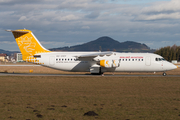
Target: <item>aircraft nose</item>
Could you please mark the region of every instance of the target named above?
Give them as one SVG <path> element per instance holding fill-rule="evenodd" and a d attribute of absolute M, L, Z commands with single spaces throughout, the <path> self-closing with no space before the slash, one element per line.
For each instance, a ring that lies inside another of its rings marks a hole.
<path fill-rule="evenodd" d="M 164 69 L 167 70 L 172 70 L 177 68 L 179 67 L 173 64 L 168 62 L 169 63 L 164 64 Z"/>
<path fill-rule="evenodd" d="M 176 67 L 174 69 L 178 68 L 178 66 L 173 65 Z"/>
<path fill-rule="evenodd" d="M 179 67 L 173 64 L 171 64 L 171 68 L 170 69 L 172 70 L 177 68 Z"/>

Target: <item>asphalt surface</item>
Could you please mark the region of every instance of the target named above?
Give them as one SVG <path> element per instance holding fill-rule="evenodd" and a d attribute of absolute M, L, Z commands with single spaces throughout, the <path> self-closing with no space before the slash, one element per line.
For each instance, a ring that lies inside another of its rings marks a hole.
<path fill-rule="evenodd" d="M 74 77 L 101 77 L 101 76 L 103 77 L 102 75 L 98 75 L 84 74 L 42 74 L 28 73 L 0 73 L 0 76 L 65 76 L 69 77 L 67 76 Z M 143 75 L 145 74 L 141 75 L 130 75 L 132 74 L 124 75 L 119 75 L 105 74 L 104 77 L 175 77 L 180 77 L 180 75 L 165 75 L 167 76 L 159 75 L 154 75 L 156 74 L 152 75 L 153 74 L 149 75 Z"/>
<path fill-rule="evenodd" d="M 16 66 L 20 67 L 24 67 L 25 66 L 25 67 L 36 66 L 40 66 L 42 65 L 0 65 L 1 66 L 6 66 L 11 67 L 9 66 L 14 67 L 18 67 Z"/>
<path fill-rule="evenodd" d="M 0 63 L 0 66 L 20 66 L 18 67 L 24 66 L 28 67 L 29 66 L 42 66 L 40 65 L 34 65 L 36 64 L 32 65 L 1 65 Z M 178 65 L 176 66 L 180 67 L 180 65 Z"/>

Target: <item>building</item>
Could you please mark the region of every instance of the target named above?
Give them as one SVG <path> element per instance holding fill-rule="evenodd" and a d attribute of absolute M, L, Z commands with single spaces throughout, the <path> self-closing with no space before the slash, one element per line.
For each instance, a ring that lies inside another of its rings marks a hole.
<path fill-rule="evenodd" d="M 22 58 L 22 54 L 21 53 L 17 53 L 16 60 L 18 62 L 23 62 Z"/>
<path fill-rule="evenodd" d="M 9 55 L 1 53 L 0 56 L 0 61 L 4 62 L 8 62 L 8 58 L 7 60 L 8 56 Z"/>
<path fill-rule="evenodd" d="M 174 64 L 177 64 L 177 60 L 172 60 L 173 65 Z"/>

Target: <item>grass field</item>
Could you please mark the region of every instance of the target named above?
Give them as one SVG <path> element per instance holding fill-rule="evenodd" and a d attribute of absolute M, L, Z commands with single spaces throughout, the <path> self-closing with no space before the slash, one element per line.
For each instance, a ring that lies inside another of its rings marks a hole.
<path fill-rule="evenodd" d="M 1 97 L 0 102 L 0 120 L 45 120 L 95 120 L 93 119 L 102 120 L 180 120 L 180 77 L 99 77 L 40 77 L 36 77 L 0 76 L 0 93 Z M 99 116 L 85 116 L 83 115 L 89 111 L 93 111 Z"/>

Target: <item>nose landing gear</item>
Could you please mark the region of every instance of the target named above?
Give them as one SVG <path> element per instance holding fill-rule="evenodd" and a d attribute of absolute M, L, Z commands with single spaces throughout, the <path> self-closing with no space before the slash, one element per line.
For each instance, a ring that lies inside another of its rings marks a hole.
<path fill-rule="evenodd" d="M 167 74 L 165 72 L 161 75 L 166 76 Z"/>

